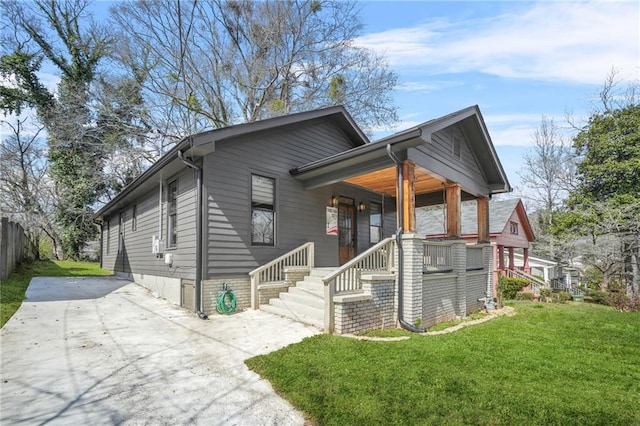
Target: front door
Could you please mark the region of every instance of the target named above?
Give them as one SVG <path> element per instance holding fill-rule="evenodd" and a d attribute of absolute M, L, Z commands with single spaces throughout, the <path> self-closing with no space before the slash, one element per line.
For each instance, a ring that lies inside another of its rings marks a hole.
<path fill-rule="evenodd" d="M 355 257 L 356 251 L 356 209 L 354 200 L 348 198 L 340 197 L 338 207 L 338 226 L 339 248 L 339 261 L 341 265 Z"/>

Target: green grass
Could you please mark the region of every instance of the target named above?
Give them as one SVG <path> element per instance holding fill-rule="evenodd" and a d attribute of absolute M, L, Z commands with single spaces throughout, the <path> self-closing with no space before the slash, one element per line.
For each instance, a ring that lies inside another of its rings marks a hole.
<path fill-rule="evenodd" d="M 414 335 L 411 339 L 397 342 L 379 342 L 363 341 L 328 335 L 318 335 L 270 354 L 246 360 L 248 366 L 271 381 L 275 389 L 309 417 L 310 422 L 325 425 L 414 424 L 543 425 L 640 424 L 640 313 L 619 313 L 607 307 L 584 304 L 539 304 L 515 302 L 517 316 L 502 317 L 446 335 L 434 336 Z"/>
<path fill-rule="evenodd" d="M 489 315 L 487 312 L 482 311 L 478 311 L 464 318 L 446 321 L 436 324 L 428 329 L 428 331 L 439 331 L 467 322 L 483 318 Z"/>
<path fill-rule="evenodd" d="M 35 261 L 31 263 L 24 263 L 18 266 L 14 272 L 5 280 L 0 283 L 0 328 L 4 325 L 18 309 L 24 299 L 26 290 L 32 277 L 45 276 L 57 277 L 64 276 L 102 276 L 111 275 L 111 272 L 100 268 L 98 263 L 66 261 Z"/>

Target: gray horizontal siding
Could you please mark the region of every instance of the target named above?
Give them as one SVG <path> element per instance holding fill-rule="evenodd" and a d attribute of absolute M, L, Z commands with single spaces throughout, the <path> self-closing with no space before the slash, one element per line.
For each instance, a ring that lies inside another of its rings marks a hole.
<path fill-rule="evenodd" d="M 102 242 L 102 258 L 101 260 L 103 269 L 114 270 L 117 253 L 117 233 L 118 231 L 117 226 L 118 220 L 117 216 L 115 218 L 111 217 L 105 217 L 102 226 L 102 231 L 103 235 Z"/>
<path fill-rule="evenodd" d="M 251 138 L 247 137 L 217 144 L 216 151 L 204 158 L 204 182 L 206 189 L 207 218 L 206 223 L 207 277 L 244 275 L 255 268 L 308 241 L 315 242 L 316 262 L 317 266 L 329 266 L 338 264 L 338 237 L 326 235 L 326 208 L 333 194 L 338 194 L 355 198 L 356 203 L 379 199 L 378 195 L 345 184 L 308 191 L 288 173 L 290 169 L 350 149 L 351 145 L 339 129 L 332 124 L 324 122 L 286 130 L 274 131 Z M 274 247 L 252 246 L 250 225 L 251 207 L 250 193 L 252 172 L 276 179 L 276 243 Z M 369 247 L 368 213 L 358 214 L 358 226 L 359 250 Z"/>
<path fill-rule="evenodd" d="M 185 169 L 178 176 L 178 192 L 177 209 L 178 231 L 176 248 L 166 249 L 164 253 L 173 253 L 174 261 L 171 267 L 165 265 L 163 257 L 158 257 L 152 253 L 152 237 L 159 234 L 159 182 L 156 190 L 148 193 L 122 208 L 125 216 L 123 231 L 123 250 L 118 254 L 118 212 L 108 218 L 111 228 L 111 240 L 108 255 L 106 249 L 107 240 L 106 233 L 106 226 L 103 225 L 103 266 L 108 269 L 121 272 L 178 278 L 194 279 L 196 267 L 196 180 L 192 169 Z M 167 242 L 167 213 L 166 196 L 167 182 L 163 182 L 163 200 L 161 230 L 162 239 Z M 136 231 L 132 229 L 133 204 L 136 205 L 137 226 Z"/>
<path fill-rule="evenodd" d="M 434 133 L 431 137 L 431 143 L 425 144 L 412 149 L 419 164 L 448 179 L 459 183 L 463 186 L 463 190 L 478 194 L 489 194 L 487 181 L 470 147 L 468 140 L 457 125 Z M 461 140 L 460 153 L 460 158 L 454 157 L 452 139 L 455 135 Z"/>

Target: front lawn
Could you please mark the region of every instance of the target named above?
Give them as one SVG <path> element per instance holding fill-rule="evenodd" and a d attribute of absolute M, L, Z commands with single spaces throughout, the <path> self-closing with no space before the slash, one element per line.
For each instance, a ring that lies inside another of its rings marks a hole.
<path fill-rule="evenodd" d="M 640 424 L 640 313 L 619 313 L 608 307 L 586 304 L 537 304 L 524 302 L 515 304 L 516 316 L 499 318 L 446 335 L 434 336 L 415 335 L 409 340 L 392 342 L 364 341 L 329 335 L 316 336 L 268 355 L 247 360 L 248 366 L 271 381 L 276 390 L 306 414 L 311 422 L 325 425 L 432 424 L 549 425 Z"/>
<path fill-rule="evenodd" d="M 24 299 L 26 290 L 32 278 L 40 276 L 52 277 L 69 276 L 100 276 L 111 275 L 111 272 L 100 268 L 98 263 L 66 261 L 35 261 L 31 263 L 24 263 L 18 266 L 14 272 L 5 280 L 0 283 L 0 328 L 4 325 L 18 309 Z"/>

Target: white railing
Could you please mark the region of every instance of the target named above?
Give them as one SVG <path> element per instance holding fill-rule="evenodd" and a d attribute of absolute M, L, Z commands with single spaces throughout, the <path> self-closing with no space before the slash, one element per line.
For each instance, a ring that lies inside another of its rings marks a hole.
<path fill-rule="evenodd" d="M 552 289 L 558 291 L 563 291 L 567 289 L 567 285 L 565 280 L 562 278 L 552 278 L 550 281 Z"/>
<path fill-rule="evenodd" d="M 393 270 L 394 258 L 394 250 L 395 244 L 393 238 L 387 238 L 367 250 L 358 256 L 343 265 L 337 270 L 323 279 L 325 286 L 330 285 L 333 289 L 332 294 L 358 290 L 361 289 L 360 275 L 364 272 L 387 272 Z"/>
<path fill-rule="evenodd" d="M 539 292 L 539 289 L 542 288 L 548 287 L 545 282 L 535 277 L 525 273 L 519 270 L 514 269 L 514 270 L 507 269 L 503 271 L 505 276 L 513 278 L 518 278 L 526 280 L 532 292 Z"/>
<path fill-rule="evenodd" d="M 452 253 L 452 247 L 450 243 L 446 242 L 438 242 L 424 241 L 424 245 L 423 266 L 424 272 L 438 272 L 453 270 Z"/>
<path fill-rule="evenodd" d="M 468 245 L 466 248 L 466 267 L 467 271 L 474 270 L 479 270 L 484 269 L 484 265 L 483 250 L 484 246 L 478 246 Z"/>
<path fill-rule="evenodd" d="M 249 272 L 251 283 L 251 303 L 252 309 L 259 309 L 258 286 L 262 283 L 280 281 L 284 281 L 285 277 L 285 269 L 288 267 L 306 267 L 310 269 L 314 267 L 314 242 L 308 242 L 295 249 Z"/>

